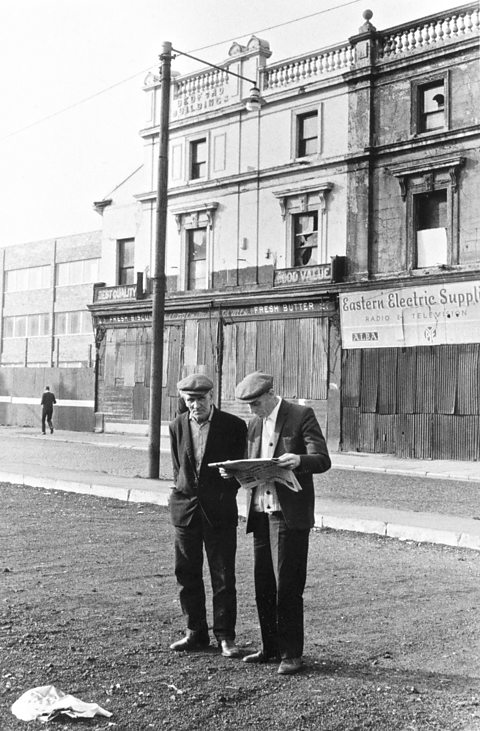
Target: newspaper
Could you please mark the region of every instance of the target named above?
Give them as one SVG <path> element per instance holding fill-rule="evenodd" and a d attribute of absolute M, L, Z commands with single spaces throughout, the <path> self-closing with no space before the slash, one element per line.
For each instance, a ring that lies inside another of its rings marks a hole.
<path fill-rule="evenodd" d="M 209 463 L 208 467 L 213 467 L 222 468 L 232 473 L 244 489 L 252 489 L 271 481 L 282 484 L 296 493 L 302 489 L 293 471 L 280 466 L 277 459 L 273 458 L 269 459 L 255 458 L 257 459 L 229 460 L 223 462 Z"/>
<path fill-rule="evenodd" d="M 27 722 L 38 719 L 43 722 L 55 720 L 61 715 L 66 715 L 67 717 L 84 719 L 91 718 L 97 715 L 108 717 L 112 716 L 111 712 L 102 708 L 95 703 L 84 702 L 77 698 L 58 689 L 52 685 L 47 685 L 28 690 L 14 702 L 11 708 L 12 713 L 19 719 Z"/>

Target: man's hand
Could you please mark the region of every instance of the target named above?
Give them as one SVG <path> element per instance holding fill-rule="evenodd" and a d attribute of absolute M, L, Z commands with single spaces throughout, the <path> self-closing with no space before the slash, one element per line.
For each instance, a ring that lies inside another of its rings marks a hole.
<path fill-rule="evenodd" d="M 300 456 L 292 453 L 285 453 L 277 459 L 277 464 L 281 467 L 292 470 L 300 466 Z"/>
<path fill-rule="evenodd" d="M 219 470 L 220 476 L 224 479 L 229 479 L 234 477 L 234 472 L 228 470 L 220 466 Z"/>

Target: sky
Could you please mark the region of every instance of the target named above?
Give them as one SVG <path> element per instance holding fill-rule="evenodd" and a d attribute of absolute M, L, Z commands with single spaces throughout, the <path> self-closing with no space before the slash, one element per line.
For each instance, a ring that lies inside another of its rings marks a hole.
<path fill-rule="evenodd" d="M 149 70 L 156 71 L 162 41 L 170 41 L 173 46 L 217 64 L 226 59 L 232 41 L 246 43 L 253 33 L 270 42 L 272 63 L 346 40 L 358 31 L 365 8 L 373 10 L 372 23 L 380 30 L 458 5 L 454 0 L 305 0 L 300 5 L 287 0 L 174 0 L 3 0 L 0 30 L 0 91 L 2 102 L 0 121 L 0 247 L 100 229 L 101 218 L 93 209 L 93 202 L 105 197 L 144 161 L 139 131 L 144 125 L 146 105 L 143 81 Z M 172 65 L 173 70 L 184 74 L 202 65 L 177 56 Z"/>

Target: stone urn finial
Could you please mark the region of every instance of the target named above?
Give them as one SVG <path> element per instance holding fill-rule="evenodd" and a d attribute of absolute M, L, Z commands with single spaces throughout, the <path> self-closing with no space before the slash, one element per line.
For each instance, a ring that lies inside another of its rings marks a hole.
<path fill-rule="evenodd" d="M 366 22 L 359 28 L 359 33 L 374 31 L 377 29 L 369 22 L 373 16 L 373 12 L 369 9 L 363 10 L 362 16 Z"/>

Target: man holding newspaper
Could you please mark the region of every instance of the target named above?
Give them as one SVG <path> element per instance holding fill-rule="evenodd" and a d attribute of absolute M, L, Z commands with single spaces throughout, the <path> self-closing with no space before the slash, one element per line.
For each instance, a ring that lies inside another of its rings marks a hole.
<path fill-rule="evenodd" d="M 321 429 L 311 408 L 287 402 L 275 394 L 272 375 L 261 372 L 248 374 L 238 385 L 235 393 L 237 400 L 248 404 L 254 416 L 248 426 L 248 457 L 259 462 L 250 462 L 250 473 L 243 469 L 235 473 L 240 483 L 248 488 L 247 511 L 247 532 L 254 533 L 254 571 L 256 600 L 262 639 L 262 649 L 243 658 L 246 663 L 260 663 L 279 659 L 278 673 L 285 676 L 301 670 L 304 639 L 303 616 L 303 594 L 306 578 L 309 533 L 314 524 L 314 493 L 312 473 L 322 473 L 330 468 L 331 462 Z M 262 459 L 273 460 L 266 466 L 262 476 Z"/>

